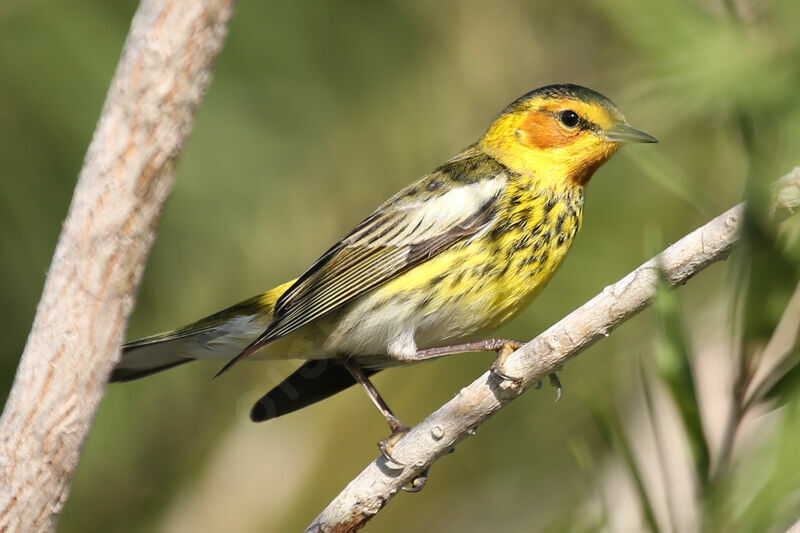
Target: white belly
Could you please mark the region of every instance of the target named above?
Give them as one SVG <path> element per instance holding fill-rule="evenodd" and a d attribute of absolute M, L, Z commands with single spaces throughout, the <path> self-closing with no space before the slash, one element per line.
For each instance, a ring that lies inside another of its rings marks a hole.
<path fill-rule="evenodd" d="M 376 292 L 335 313 L 321 325 L 326 333 L 324 351 L 332 353 L 346 353 L 352 355 L 385 355 L 397 360 L 407 360 L 413 357 L 419 349 L 423 349 L 464 342 L 471 340 L 485 329 L 485 311 L 489 302 L 485 302 L 480 298 L 471 298 L 468 305 L 464 299 L 454 299 L 421 308 L 418 298 L 397 298 L 387 301 Z"/>

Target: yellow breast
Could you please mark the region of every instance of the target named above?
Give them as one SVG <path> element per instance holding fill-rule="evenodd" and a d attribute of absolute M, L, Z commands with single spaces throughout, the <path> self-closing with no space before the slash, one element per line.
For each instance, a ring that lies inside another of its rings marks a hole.
<path fill-rule="evenodd" d="M 497 327 L 515 316 L 526 307 L 551 278 L 561 263 L 580 226 L 582 213 L 583 195 L 581 187 L 566 186 L 563 190 L 542 189 L 531 179 L 519 177 L 510 183 L 501 201 L 496 222 L 486 230 L 407 272 L 376 290 L 376 301 L 404 302 L 403 311 L 414 313 L 420 326 L 418 333 L 420 346 L 440 344 L 445 341 L 472 336 Z"/>
<path fill-rule="evenodd" d="M 542 187 L 541 183 L 521 175 L 514 175 L 503 192 L 494 222 L 482 231 L 403 273 L 338 310 L 290 335 L 290 341 L 304 340 L 304 357 L 322 357 L 341 352 L 359 354 L 380 355 L 392 350 L 392 339 L 400 339 L 408 351 L 470 340 L 498 327 L 520 313 L 543 288 L 561 264 L 580 227 L 583 202 L 583 188 L 565 180 L 564 188 Z M 267 347 L 267 357 L 278 356 L 277 352 Z"/>

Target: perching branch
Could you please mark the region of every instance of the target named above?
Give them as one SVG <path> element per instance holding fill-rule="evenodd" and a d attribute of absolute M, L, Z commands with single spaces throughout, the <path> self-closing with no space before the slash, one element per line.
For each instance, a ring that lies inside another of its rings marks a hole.
<path fill-rule="evenodd" d="M 224 42 L 235 0 L 143 0 L 133 19 L 125 46 L 78 180 L 71 205 L 60 236 L 37 311 L 6 406 L 0 420 L 0 532 L 52 531 L 66 499 L 72 478 L 111 370 L 118 358 L 126 324 L 163 207 L 172 186 L 175 168 L 194 120 L 195 113 L 209 83 L 211 70 Z"/>
<path fill-rule="evenodd" d="M 460 391 L 458 395 L 413 428 L 393 449 L 392 456 L 409 467 L 395 469 L 382 456 L 370 464 L 327 506 L 308 528 L 307 532 L 346 532 L 358 530 L 382 508 L 397 492 L 461 440 L 475 433 L 475 429 L 507 404 L 548 375 L 652 303 L 661 275 L 673 288 L 681 285 L 712 263 L 725 259 L 737 241 L 745 210 L 741 203 L 689 234 L 602 292 L 508 357 L 503 371 L 523 379 L 518 385 L 498 379 L 488 372 Z M 776 183 L 774 205 L 778 217 L 795 213 L 800 205 L 800 166 Z"/>

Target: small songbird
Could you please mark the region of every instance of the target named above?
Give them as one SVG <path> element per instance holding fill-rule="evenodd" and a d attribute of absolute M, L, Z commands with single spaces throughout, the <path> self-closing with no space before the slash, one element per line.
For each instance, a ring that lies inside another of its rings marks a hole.
<path fill-rule="evenodd" d="M 491 367 L 499 379 L 515 379 L 503 371 L 504 358 L 522 343 L 507 339 L 474 340 L 512 319 L 531 302 L 557 270 L 581 226 L 585 187 L 595 171 L 625 143 L 654 143 L 656 139 L 629 126 L 615 104 L 596 91 L 574 84 L 545 86 L 525 94 L 504 109 L 477 142 L 390 198 L 320 257 L 301 277 L 180 329 L 126 344 L 111 381 L 129 381 L 197 359 L 229 359 L 220 374 L 249 355 L 264 359 L 303 359 L 308 361 L 256 403 L 250 414 L 253 421 L 262 421 L 289 413 L 332 395 L 359 382 L 387 420 L 393 434 L 378 444 L 390 460 L 392 447 L 409 430 L 392 413 L 368 378 L 383 368 L 434 359 L 448 354 L 494 350 L 498 355 Z"/>

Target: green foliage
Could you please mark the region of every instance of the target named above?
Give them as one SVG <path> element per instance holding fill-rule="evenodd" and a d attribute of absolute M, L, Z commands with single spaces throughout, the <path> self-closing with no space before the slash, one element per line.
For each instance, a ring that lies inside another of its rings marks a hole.
<path fill-rule="evenodd" d="M 683 423 L 690 445 L 698 478 L 703 484 L 708 483 L 710 456 L 700 414 L 700 408 L 691 366 L 691 352 L 680 314 L 678 295 L 662 284 L 657 292 L 654 308 L 658 326 L 655 349 L 655 361 L 660 378 L 668 388 Z"/>
<path fill-rule="evenodd" d="M 735 381 L 727 390 L 730 410 L 712 471 L 712 455 L 703 416 L 714 416 L 699 398 L 695 368 L 698 357 L 687 336 L 687 312 L 681 309 L 680 298 L 687 293 L 670 290 L 665 283 L 660 286 L 653 307 L 656 324 L 653 366 L 658 379 L 642 374 L 646 409 L 657 444 L 661 475 L 657 480 L 670 501 L 670 477 L 667 473 L 665 433 L 651 389 L 663 384 L 671 399 L 671 407 L 681 421 L 681 435 L 671 438 L 688 442 L 692 465 L 691 474 L 699 483 L 693 498 L 700 514 L 700 524 L 709 531 L 778 531 L 795 522 L 800 514 L 800 503 L 796 496 L 800 481 L 797 473 L 797 443 L 800 370 L 797 342 L 800 325 L 798 254 L 798 221 L 794 219 L 778 226 L 771 212 L 772 188 L 765 177 L 774 146 L 774 131 L 763 133 L 754 124 L 765 121 L 742 112 L 738 124 L 749 173 L 744 188 L 747 206 L 740 244 L 729 267 L 728 280 L 717 300 L 735 303 L 727 314 L 726 345 L 734 348 L 725 365 Z M 658 531 L 661 525 L 654 520 L 655 485 L 642 483 L 641 465 L 633 450 L 646 445 L 642 437 L 627 439 L 619 423 L 611 424 L 607 420 L 618 420 L 623 414 L 606 413 L 595 417 L 602 434 L 610 442 L 613 455 L 619 458 L 632 482 L 636 500 L 640 503 L 644 524 L 649 530 Z M 757 453 L 747 456 L 736 452 L 742 445 L 741 428 L 755 409 L 768 409 L 779 420 L 768 429 L 769 438 L 748 445 L 758 447 Z M 665 512 L 671 524 L 679 524 L 684 517 L 668 504 Z M 685 187 L 668 189 L 684 198 Z"/>
<path fill-rule="evenodd" d="M 635 491 L 642 515 L 649 530 L 655 533 L 660 531 L 656 517 L 651 496 L 644 481 L 644 476 L 634 454 L 634 447 L 622 427 L 619 417 L 614 414 L 609 414 L 598 411 L 593 411 L 593 416 L 602 437 L 609 451 L 616 452 L 623 463 L 633 482 Z"/>
<path fill-rule="evenodd" d="M 792 260 L 777 243 L 773 228 L 758 220 L 759 215 L 753 210 L 748 210 L 744 224 L 742 253 L 737 255 L 736 260 L 737 276 L 734 278 L 737 286 L 742 288 L 740 305 L 743 316 L 742 345 L 743 353 L 751 353 L 755 347 L 762 347 L 768 341 L 784 311 L 798 281 L 798 263 Z"/>

